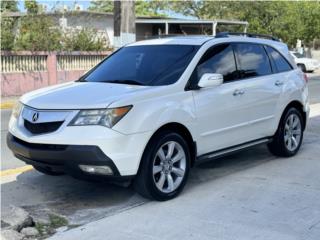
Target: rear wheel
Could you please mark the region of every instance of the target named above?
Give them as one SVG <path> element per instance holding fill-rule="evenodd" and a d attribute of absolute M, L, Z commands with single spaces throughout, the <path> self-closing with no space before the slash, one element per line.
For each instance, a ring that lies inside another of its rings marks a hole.
<path fill-rule="evenodd" d="M 142 196 L 160 201 L 168 200 L 177 196 L 182 190 L 187 180 L 190 166 L 190 155 L 187 144 L 183 137 L 176 133 L 165 131 L 154 136 L 148 145 L 142 159 L 141 166 L 134 182 L 135 188 Z"/>
<path fill-rule="evenodd" d="M 49 168 L 46 168 L 38 166 L 33 166 L 33 168 L 37 170 L 37 171 L 42 173 L 46 175 L 55 176 L 65 175 L 64 174 L 63 172 L 57 172 L 53 171 Z"/>
<path fill-rule="evenodd" d="M 284 115 L 281 119 L 278 129 L 276 133 L 273 138 L 272 142 L 267 145 L 271 153 L 278 156 L 289 157 L 295 155 L 299 150 L 302 142 L 303 136 L 303 119 L 300 111 L 295 108 L 290 108 Z"/>

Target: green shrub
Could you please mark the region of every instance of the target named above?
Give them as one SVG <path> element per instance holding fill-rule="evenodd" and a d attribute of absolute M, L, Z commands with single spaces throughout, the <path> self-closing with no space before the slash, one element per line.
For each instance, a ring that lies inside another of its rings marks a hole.
<path fill-rule="evenodd" d="M 65 34 L 65 35 L 62 41 L 63 41 L 63 49 L 69 51 L 97 51 L 106 50 L 107 41 L 106 41 L 105 37 L 100 36 L 98 35 L 96 30 L 94 30 L 86 28 L 86 29 L 77 30 L 70 33 Z"/>
<path fill-rule="evenodd" d="M 15 46 L 15 50 L 43 51 L 47 51 L 60 50 L 61 48 L 61 31 L 55 27 L 51 18 L 47 16 L 43 15 L 28 15 L 21 18 L 20 26 L 18 36 L 16 40 Z"/>

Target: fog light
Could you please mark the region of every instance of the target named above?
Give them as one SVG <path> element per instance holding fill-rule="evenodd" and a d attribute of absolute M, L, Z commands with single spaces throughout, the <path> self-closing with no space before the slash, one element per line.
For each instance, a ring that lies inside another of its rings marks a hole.
<path fill-rule="evenodd" d="M 84 165 L 79 165 L 79 168 L 83 171 L 91 174 L 104 175 L 113 175 L 113 173 L 112 169 L 108 166 L 100 166 Z"/>

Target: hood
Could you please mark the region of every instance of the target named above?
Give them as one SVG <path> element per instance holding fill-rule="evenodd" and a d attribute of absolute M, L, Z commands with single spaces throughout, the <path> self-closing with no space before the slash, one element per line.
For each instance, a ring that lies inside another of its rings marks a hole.
<path fill-rule="evenodd" d="M 127 94 L 145 90 L 151 87 L 146 86 L 142 86 L 119 84 L 92 82 L 72 82 L 70 83 L 62 84 L 51 87 L 49 87 L 31 92 L 23 96 L 20 101 L 24 104 L 37 109 L 85 109 L 106 108 L 113 102 L 121 98 Z"/>

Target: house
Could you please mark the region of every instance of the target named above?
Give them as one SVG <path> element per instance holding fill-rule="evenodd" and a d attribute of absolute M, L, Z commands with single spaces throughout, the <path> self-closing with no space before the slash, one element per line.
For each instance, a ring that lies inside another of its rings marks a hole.
<path fill-rule="evenodd" d="M 236 26 L 238 31 L 246 31 L 249 22 L 232 20 L 198 20 L 194 19 L 190 20 L 164 17 L 140 17 L 138 16 L 135 21 L 136 25 L 136 41 L 158 37 L 162 35 L 215 35 L 219 30 L 219 25 L 228 26 Z M 51 16 L 56 25 L 67 31 L 74 29 L 78 29 L 89 28 L 97 30 L 97 33 L 105 38 L 110 46 L 113 46 L 113 13 L 105 13 L 89 11 L 68 11 L 64 12 L 53 12 L 45 13 L 46 15 Z M 3 16 L 6 17 L 20 17 L 25 15 L 25 13 L 8 13 Z"/>

